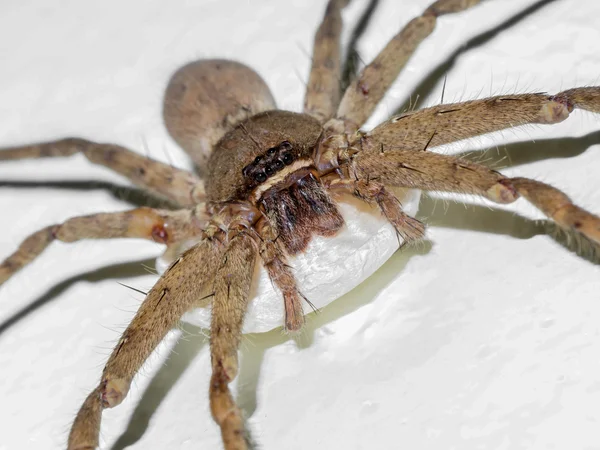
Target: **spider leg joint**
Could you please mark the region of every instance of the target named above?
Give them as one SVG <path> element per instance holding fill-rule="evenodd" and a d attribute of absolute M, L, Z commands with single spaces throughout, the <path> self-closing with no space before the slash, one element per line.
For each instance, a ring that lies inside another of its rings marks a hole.
<path fill-rule="evenodd" d="M 117 378 L 113 379 L 107 379 L 103 380 L 101 398 L 103 408 L 111 408 L 119 405 L 127 394 L 130 385 L 129 381 L 122 378 Z"/>
<path fill-rule="evenodd" d="M 539 123 L 548 124 L 552 124 L 561 122 L 565 120 L 573 109 L 573 105 L 565 98 L 562 98 L 558 96 L 550 97 L 550 101 L 544 104 L 540 110 L 538 119 Z"/>

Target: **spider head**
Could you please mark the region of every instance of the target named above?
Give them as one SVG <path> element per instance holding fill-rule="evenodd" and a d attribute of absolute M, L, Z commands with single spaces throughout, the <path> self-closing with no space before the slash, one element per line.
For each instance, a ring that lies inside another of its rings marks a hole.
<path fill-rule="evenodd" d="M 206 189 L 209 200 L 215 202 L 242 201 L 256 199 L 264 192 L 289 177 L 294 178 L 292 174 L 313 165 L 313 153 L 322 131 L 320 123 L 308 115 L 276 110 L 258 114 L 242 122 L 229 132 L 216 144 L 208 163 L 208 176 L 206 182 Z"/>

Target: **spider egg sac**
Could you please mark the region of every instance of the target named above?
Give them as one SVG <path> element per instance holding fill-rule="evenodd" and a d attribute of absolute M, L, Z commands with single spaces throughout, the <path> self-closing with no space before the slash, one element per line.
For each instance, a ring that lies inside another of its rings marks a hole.
<path fill-rule="evenodd" d="M 402 238 L 398 237 L 393 227 L 381 214 L 377 209 L 355 199 L 344 197 L 343 201 L 336 202 L 346 224 L 335 237 L 314 236 L 308 246 L 306 252 L 294 257 L 290 257 L 288 262 L 292 266 L 299 290 L 316 308 L 322 308 L 351 290 L 371 275 L 392 256 L 402 242 Z M 266 332 L 284 325 L 284 307 L 282 295 L 272 284 L 258 257 L 257 257 L 254 281 L 247 313 L 245 317 L 243 329 L 244 333 Z M 413 190 L 399 190 L 395 192 L 407 214 L 414 216 L 417 211 L 421 191 Z M 184 321 L 203 328 L 210 328 L 211 311 L 209 307 L 191 310 L 182 317 Z M 161 274 L 173 259 L 168 257 L 168 251 L 164 256 L 158 258 L 156 266 Z M 312 312 L 311 306 L 304 301 L 304 314 Z"/>

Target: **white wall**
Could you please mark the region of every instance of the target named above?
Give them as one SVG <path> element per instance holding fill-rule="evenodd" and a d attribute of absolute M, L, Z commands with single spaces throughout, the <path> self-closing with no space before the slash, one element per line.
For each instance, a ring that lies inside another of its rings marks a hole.
<path fill-rule="evenodd" d="M 525 200 L 505 208 L 520 216 L 438 202 L 434 211 L 429 200 L 421 214 L 432 217 L 430 242 L 396 255 L 366 283 L 311 319 L 299 346 L 278 331 L 244 338 L 239 395 L 241 405 L 252 412 L 249 422 L 263 449 L 534 449 L 597 448 L 600 394 L 599 268 L 566 251 L 547 235 L 530 236 L 536 227 L 526 219 L 542 218 Z M 188 60 L 205 57 L 230 57 L 252 65 L 268 82 L 282 108 L 300 110 L 313 33 L 324 8 L 323 2 L 290 1 L 156 1 L 4 1 L 0 6 L 0 144 L 5 145 L 75 135 L 122 144 L 183 167 L 186 157 L 167 137 L 160 120 L 161 93 L 171 72 Z M 0 289 L 0 323 L 45 295 L 52 300 L 0 334 L 0 450 L 63 449 L 71 420 L 83 399 L 99 378 L 101 367 L 142 298 L 116 281 L 147 289 L 155 277 L 140 275 L 140 261 L 158 256 L 161 247 L 149 242 L 109 241 L 53 245 L 41 258 Z M 483 97 L 493 92 L 556 91 L 576 85 L 597 84 L 600 73 L 599 32 L 600 3 L 577 0 L 559 0 L 543 8 L 458 57 L 447 71 L 446 101 Z M 124 432 L 139 401 L 153 415 L 148 429 L 131 449 L 219 449 L 219 432 L 208 411 L 209 357 L 204 337 L 189 337 L 176 343 L 180 332 L 174 331 L 162 351 L 142 372 L 124 405 L 104 413 L 103 448 L 110 448 Z M 531 162 L 504 171 L 535 178 L 560 186 L 582 205 L 600 214 L 600 144 L 598 116 L 577 112 L 565 124 L 509 131 L 454 146 L 449 152 L 499 145 L 501 156 L 507 143 L 526 142 L 522 149 L 509 152 L 513 162 L 526 155 Z M 0 256 L 8 255 L 25 236 L 43 226 L 80 214 L 127 209 L 129 205 L 104 191 L 0 186 L 1 233 Z M 518 0 L 491 0 L 466 13 L 442 18 L 437 29 L 412 60 L 371 123 L 383 120 L 433 70 L 472 37 L 491 29 L 533 2 Z M 118 177 L 79 158 L 0 164 L 0 181 L 79 180 L 123 181 Z M 428 5 L 425 0 L 382 1 L 358 49 L 367 62 L 402 25 Z M 424 104 L 439 103 L 443 80 L 438 77 Z M 344 16 L 349 24 L 357 19 L 365 3 L 355 0 Z M 544 160 L 544 150 L 563 149 L 568 158 Z M 164 364 L 167 348 L 175 344 L 177 352 Z M 169 393 L 154 413 L 163 391 Z"/>

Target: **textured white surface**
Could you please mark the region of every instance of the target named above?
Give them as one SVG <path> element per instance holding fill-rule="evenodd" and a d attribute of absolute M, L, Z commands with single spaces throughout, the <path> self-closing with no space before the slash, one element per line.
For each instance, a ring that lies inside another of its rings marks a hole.
<path fill-rule="evenodd" d="M 277 331 L 245 337 L 237 396 L 263 449 L 600 449 L 600 309 L 599 268 L 568 252 L 525 220 L 541 216 L 523 201 L 498 211 L 425 201 L 420 213 L 430 218 L 430 242 L 397 255 L 357 289 L 309 319 L 309 325 L 297 344 Z M 0 6 L 0 142 L 9 144 L 73 135 L 121 143 L 182 167 L 187 160 L 167 137 L 160 121 L 161 92 L 171 72 L 185 61 L 201 57 L 231 57 L 251 65 L 264 76 L 282 108 L 299 110 L 307 73 L 312 35 L 324 8 L 320 1 L 313 11 L 304 2 L 251 1 L 173 2 L 148 1 L 20 1 L 4 1 Z M 152 243 L 114 241 L 56 245 L 0 290 L 0 322 L 35 301 L 51 300 L 0 334 L 0 449 L 62 449 L 75 411 L 98 379 L 104 361 L 142 298 L 119 285 L 116 280 L 146 290 L 155 278 L 141 275 L 139 260 L 152 260 L 161 250 Z M 576 85 L 597 84 L 600 67 L 598 22 L 600 3 L 577 0 L 557 0 L 460 55 L 435 78 L 424 104 L 439 103 L 443 76 L 447 72 L 446 101 L 517 91 L 555 91 Z M 103 448 L 164 449 L 220 448 L 219 435 L 208 410 L 209 357 L 205 338 L 174 333 L 142 372 L 124 405 L 104 413 Z M 451 148 L 456 151 L 499 145 L 537 140 L 506 152 L 516 166 L 503 172 L 533 177 L 558 185 L 585 207 L 600 213 L 599 118 L 577 111 L 564 124 L 500 133 Z M 129 206 L 103 190 L 16 187 L 0 186 L 3 216 L 0 255 L 8 255 L 22 238 L 39 227 L 79 214 L 124 209 Z M 416 54 L 371 123 L 377 123 L 402 103 L 419 83 L 472 37 L 486 32 L 534 2 L 519 0 L 490 0 L 467 13 L 442 18 L 435 33 Z M 97 180 L 121 182 L 118 177 L 78 159 L 0 164 L 0 180 Z M 400 26 L 426 6 L 424 0 L 382 1 L 358 47 L 367 62 Z M 344 17 L 353 24 L 365 3 L 355 0 Z M 570 157 L 544 159 L 544 152 Z M 175 350 L 166 363 L 167 347 Z"/>

